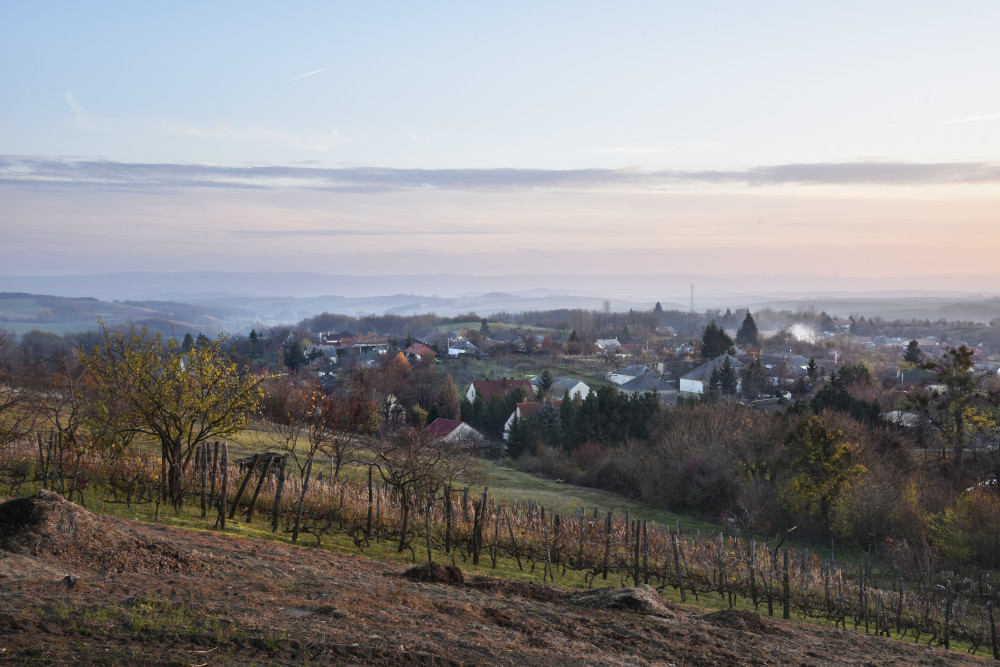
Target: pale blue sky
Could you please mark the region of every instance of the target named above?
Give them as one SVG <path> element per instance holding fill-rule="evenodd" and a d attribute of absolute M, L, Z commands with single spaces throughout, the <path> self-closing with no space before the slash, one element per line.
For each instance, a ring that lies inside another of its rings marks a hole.
<path fill-rule="evenodd" d="M 949 274 L 996 256 L 1000 137 L 999 4 L 994 2 L 394 3 L 106 2 L 7 2 L 0 6 L 0 156 L 0 273 L 51 273 L 46 257 L 78 270 L 191 268 L 193 248 L 200 268 L 266 262 L 277 268 L 429 273 L 452 267 L 504 274 L 543 262 L 559 273 L 581 263 L 612 271 L 640 257 L 667 272 L 694 270 L 720 256 L 733 271 L 790 271 L 882 275 L 918 265 Z M 941 241 L 942 232 L 977 240 L 968 256 L 959 241 Z M 804 261 L 802 250 L 821 246 L 840 250 Z M 956 253 L 940 261 L 943 246 Z"/>

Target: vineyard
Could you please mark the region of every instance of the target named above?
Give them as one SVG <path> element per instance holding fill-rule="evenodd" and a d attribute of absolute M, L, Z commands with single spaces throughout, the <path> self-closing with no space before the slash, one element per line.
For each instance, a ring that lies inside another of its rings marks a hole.
<path fill-rule="evenodd" d="M 593 506 L 559 514 L 529 500 L 497 503 L 486 488 L 480 494 L 454 482 L 407 498 L 381 478 L 376 465 L 360 465 L 357 475 L 336 479 L 313 472 L 312 458 L 301 471 L 283 454 L 266 454 L 230 461 L 226 442 L 200 445 L 185 472 L 165 469 L 159 457 L 133 453 L 108 463 L 86 454 L 65 458 L 56 439 L 39 434 L 35 442 L 6 449 L 0 462 L 0 494 L 17 497 L 45 487 L 85 506 L 110 505 L 154 508 L 155 516 L 181 508 L 166 504 L 165 482 L 171 475 L 183 491 L 180 501 L 204 528 L 226 530 L 227 522 L 252 523 L 294 543 L 319 546 L 336 538 L 348 538 L 362 554 L 390 546 L 413 561 L 435 561 L 517 571 L 544 581 L 578 583 L 591 587 L 648 584 L 679 599 L 735 608 L 751 608 L 764 615 L 817 620 L 860 631 L 999 657 L 993 610 L 998 593 L 987 575 L 972 578 L 926 570 L 911 578 L 879 573 L 866 553 L 854 566 L 801 549 L 746 538 L 734 530 L 706 534 L 686 532 L 681 525 L 663 526 Z"/>

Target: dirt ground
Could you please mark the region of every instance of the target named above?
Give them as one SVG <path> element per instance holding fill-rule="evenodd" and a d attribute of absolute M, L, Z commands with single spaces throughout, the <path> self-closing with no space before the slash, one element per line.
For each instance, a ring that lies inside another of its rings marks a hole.
<path fill-rule="evenodd" d="M 0 664 L 169 664 L 173 665 L 274 664 L 571 665 L 959 665 L 987 662 L 960 653 L 842 630 L 790 623 L 736 611 L 705 613 L 667 603 L 648 587 L 583 592 L 464 574 L 448 567 L 408 572 L 406 566 L 312 549 L 98 517 L 48 492 L 0 504 Z"/>

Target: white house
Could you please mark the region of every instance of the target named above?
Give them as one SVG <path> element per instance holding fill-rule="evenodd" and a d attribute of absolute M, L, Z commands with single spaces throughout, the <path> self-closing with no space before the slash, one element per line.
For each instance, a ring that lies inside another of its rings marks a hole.
<path fill-rule="evenodd" d="M 634 379 L 654 371 L 651 367 L 643 364 L 634 364 L 627 367 L 614 371 L 609 372 L 606 377 L 610 381 L 618 385 L 624 384 Z"/>
<path fill-rule="evenodd" d="M 717 369 L 721 369 L 724 361 L 728 358 L 733 369 L 737 370 L 745 366 L 734 357 L 725 354 L 717 357 L 685 374 L 680 379 L 679 388 L 680 394 L 702 394 L 706 393 L 712 372 Z"/>
<path fill-rule="evenodd" d="M 510 431 L 511 426 L 516 419 L 523 420 L 538 414 L 544 404 L 543 401 L 526 402 L 528 401 L 516 404 L 515 408 L 504 424 L 503 429 L 502 436 L 504 440 L 509 439 Z M 551 400 L 552 407 L 558 409 L 562 404 L 562 400 Z"/>
<path fill-rule="evenodd" d="M 579 380 L 563 377 L 552 377 L 551 387 L 547 394 L 548 397 L 554 398 L 563 399 L 568 391 L 570 399 L 578 397 L 582 400 L 589 394 L 591 390 L 588 385 Z M 536 394 L 541 384 L 541 377 L 536 377 L 530 381 L 532 385 L 535 388 Z"/>

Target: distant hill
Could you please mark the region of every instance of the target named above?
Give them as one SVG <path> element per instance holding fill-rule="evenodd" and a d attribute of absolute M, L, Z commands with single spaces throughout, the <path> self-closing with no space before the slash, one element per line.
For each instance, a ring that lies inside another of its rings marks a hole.
<path fill-rule="evenodd" d="M 60 333 L 95 329 L 101 321 L 110 326 L 130 323 L 164 333 L 178 334 L 204 332 L 213 334 L 228 329 L 237 321 L 252 321 L 253 313 L 232 307 L 207 307 L 175 302 L 141 301 L 110 302 L 88 297 L 67 297 L 11 292 L 0 292 L 0 321 L 5 329 L 18 333 L 38 329 Z"/>

